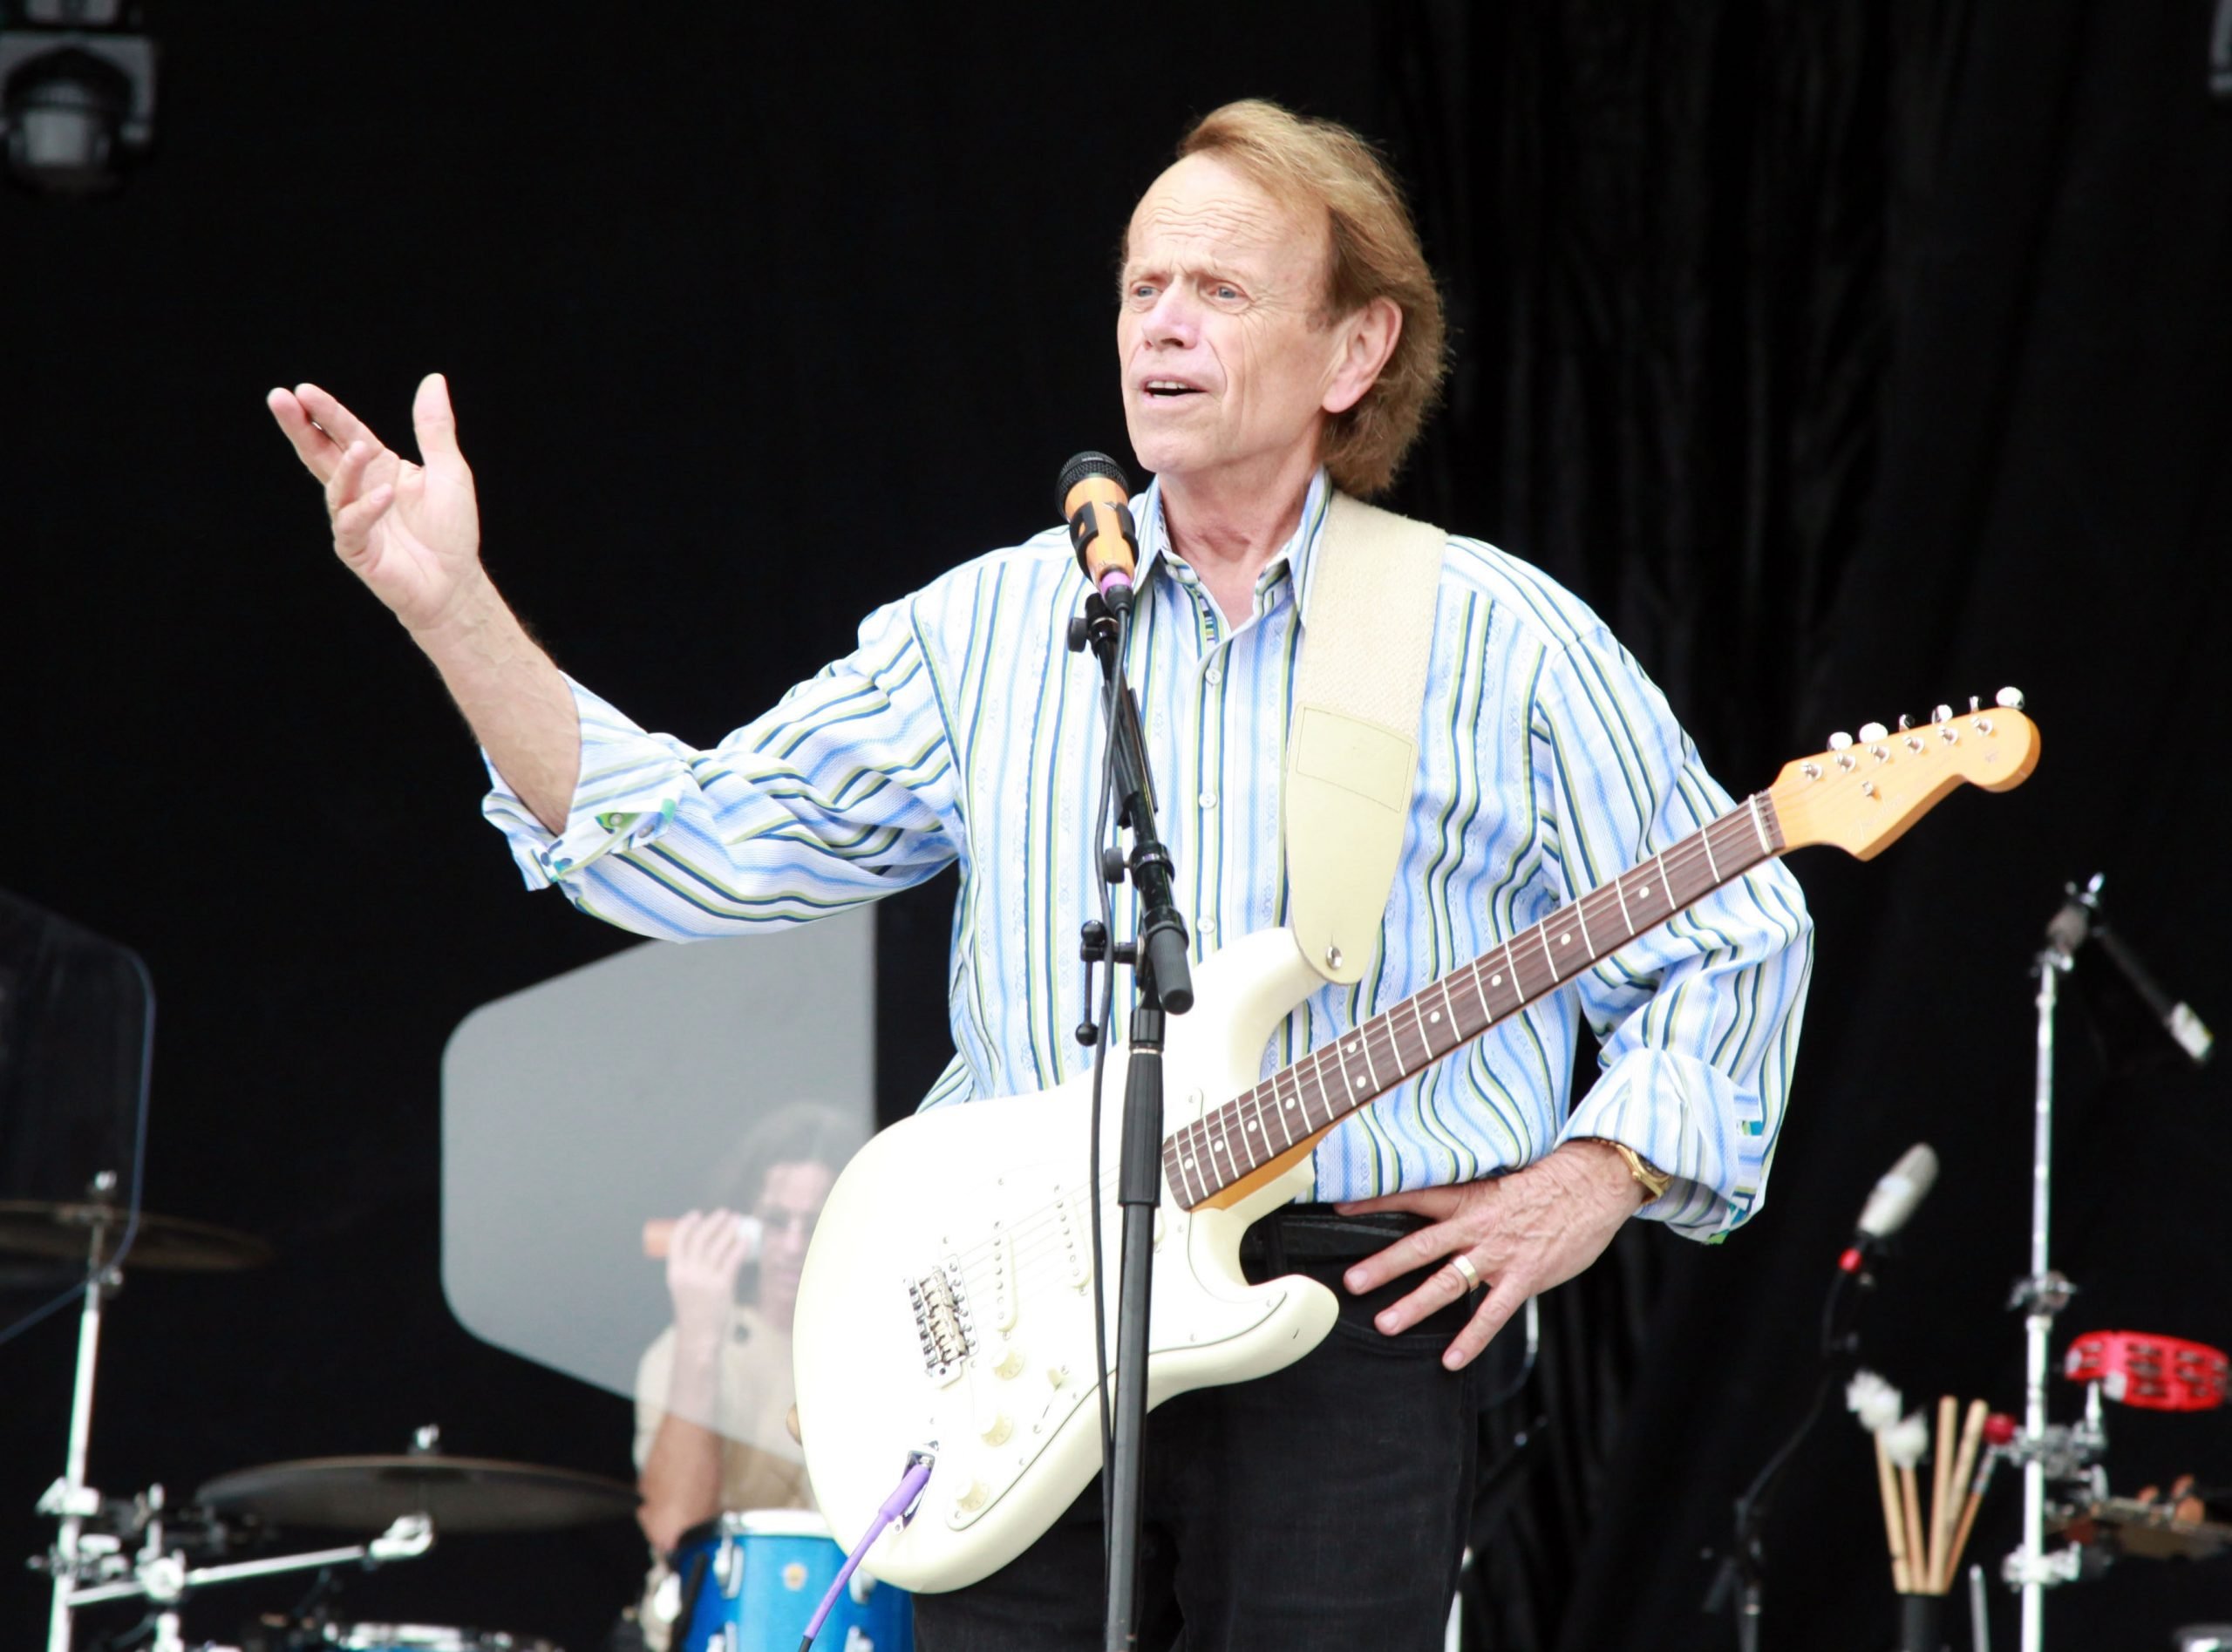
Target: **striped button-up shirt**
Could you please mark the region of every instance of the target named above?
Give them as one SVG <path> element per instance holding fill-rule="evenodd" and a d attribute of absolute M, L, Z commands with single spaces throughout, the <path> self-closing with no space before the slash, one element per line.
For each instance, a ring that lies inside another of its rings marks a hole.
<path fill-rule="evenodd" d="M 556 882 L 583 912 L 646 935 L 695 940 L 806 921 L 959 867 L 949 982 L 955 1056 L 922 1105 L 1051 1088 L 1089 1063 L 1071 1031 L 1086 1014 L 1075 946 L 1079 922 L 1099 913 L 1094 825 L 1105 751 L 1098 666 L 1064 643 L 1087 588 L 1059 529 L 965 564 L 866 620 L 855 649 L 709 750 L 647 732 L 576 684 L 584 745 L 566 829 L 551 835 L 498 778 L 486 805 L 531 886 Z M 1528 565 L 1476 540 L 1450 538 L 1437 601 L 1413 793 L 1376 966 L 1357 986 L 1324 985 L 1282 1025 L 1264 1055 L 1267 1075 L 1674 841 L 1731 806 L 1649 678 L 1587 608 Z M 1618 1140 L 1677 1179 L 1645 1212 L 1697 1238 L 1721 1234 L 1758 1208 L 1787 1093 L 1810 962 L 1811 926 L 1794 881 L 1774 862 L 1753 870 L 1342 1123 L 1315 1150 L 1317 1198 L 1346 1199 L 1471 1180 L 1529 1163 L 1574 1136 Z M 1135 501 L 1142 554 L 1127 658 L 1195 955 L 1287 916 L 1279 796 L 1297 655 L 1307 634 L 1310 572 L 1330 494 L 1322 471 L 1310 488 L 1298 531 L 1256 581 L 1251 612 L 1232 623 L 1167 540 L 1157 486 Z M 1581 1016 L 1601 1041 L 1601 1076 L 1577 1104 L 1569 1095 Z M 1133 925 L 1129 884 L 1117 892 L 1118 935 Z"/>

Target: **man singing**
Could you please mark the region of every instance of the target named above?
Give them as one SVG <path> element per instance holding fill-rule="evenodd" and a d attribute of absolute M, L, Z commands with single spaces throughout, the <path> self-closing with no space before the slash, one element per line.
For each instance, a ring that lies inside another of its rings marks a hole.
<path fill-rule="evenodd" d="M 1810 960 L 1810 926 L 1793 880 L 1769 861 L 1342 1123 L 1315 1150 L 1315 1199 L 1257 1227 L 1277 1258 L 1345 1289 L 1333 1335 L 1284 1372 L 1170 1400 L 1150 1424 L 1142 1620 L 1190 1646 L 1271 1649 L 1439 1646 L 1472 1494 L 1479 1354 L 1529 1295 L 1574 1276 L 1637 1214 L 1710 1240 L 1758 1209 L 1787 1094 Z M 273 391 L 270 410 L 326 493 L 336 550 L 431 656 L 487 751 L 495 784 L 486 806 L 532 886 L 556 882 L 583 911 L 646 935 L 690 939 L 806 920 L 960 867 L 949 1009 L 956 1054 L 923 1105 L 1047 1089 L 1080 1070 L 1076 926 L 1099 909 L 1091 831 L 1101 773 L 1097 670 L 1062 642 L 1086 585 L 1058 530 L 970 561 L 867 618 L 856 649 L 711 749 L 649 733 L 559 672 L 508 610 L 479 564 L 475 499 L 442 379 L 428 377 L 413 408 L 422 464 L 405 463 L 323 390 Z M 1115 336 L 1129 439 L 1154 482 L 1133 502 L 1141 546 L 1129 663 L 1196 955 L 1289 916 L 1279 797 L 1290 697 L 1330 497 L 1383 491 L 1416 436 L 1442 376 L 1441 304 L 1398 191 L 1371 148 L 1345 129 L 1249 101 L 1209 113 L 1135 207 L 1125 241 Z M 1376 958 L 1362 982 L 1317 990 L 1273 1038 L 1265 1069 L 1284 1064 L 1691 832 L 1730 806 L 1655 687 L 1590 610 L 1528 566 L 1476 540 L 1448 537 L 1434 597 L 1417 767 Z M 1098 1487 L 1018 1560 L 976 1586 L 918 1600 L 918 1635 L 927 1651 L 1098 1647 L 1103 1621 Z M 1602 1075 L 1577 1102 L 1568 1080 L 1582 1016 L 1602 1044 Z"/>

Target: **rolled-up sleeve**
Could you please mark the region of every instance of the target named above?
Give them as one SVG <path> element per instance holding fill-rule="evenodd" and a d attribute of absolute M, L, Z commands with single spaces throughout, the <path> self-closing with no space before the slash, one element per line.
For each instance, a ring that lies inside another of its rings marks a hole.
<path fill-rule="evenodd" d="M 489 764 L 492 785 L 482 812 L 505 835 L 528 887 L 555 886 L 588 914 L 647 936 L 686 940 L 805 921 L 856 905 L 929 877 L 960 854 L 962 836 L 944 708 L 908 603 L 881 608 L 862 625 L 858 649 L 789 692 L 773 710 L 705 750 L 643 729 L 587 689 L 572 684 L 582 729 L 582 767 L 562 831 L 549 833 Z"/>
<path fill-rule="evenodd" d="M 1795 879 L 1771 860 L 1616 950 L 1578 982 L 1582 1008 L 1600 1044 L 1600 1079 L 1571 1109 L 1559 1139 L 1600 1138 L 1625 1144 L 1677 1180 L 1642 1213 L 1694 1239 L 1718 1239 L 1759 1209 L 1790 1086 L 1812 958 L 1812 923 Z M 1530 727 L 1540 797 L 1551 800 L 1556 853 L 1571 895 L 1577 896 L 1686 837 L 1733 806 L 1671 715 L 1664 697 L 1618 643 L 1600 629 L 1551 653 L 1540 678 Z"/>

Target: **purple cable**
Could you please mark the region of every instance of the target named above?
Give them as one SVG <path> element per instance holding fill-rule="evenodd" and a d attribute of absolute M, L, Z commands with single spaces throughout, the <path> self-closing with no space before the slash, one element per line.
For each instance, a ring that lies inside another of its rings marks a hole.
<path fill-rule="evenodd" d="M 800 1644 L 800 1652 L 808 1652 L 847 1582 L 872 1546 L 885 1529 L 905 1514 L 919 1495 L 933 1468 L 929 1457 L 917 1453 L 911 1458 L 909 1468 L 893 1494 L 881 1505 L 868 1532 L 847 1556 L 808 1625 Z"/>

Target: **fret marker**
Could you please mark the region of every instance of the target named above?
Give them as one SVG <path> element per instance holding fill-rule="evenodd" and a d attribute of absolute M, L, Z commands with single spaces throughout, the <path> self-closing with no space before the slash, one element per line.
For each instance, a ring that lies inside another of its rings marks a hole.
<path fill-rule="evenodd" d="M 1361 1045 L 1352 1043 L 1348 1048 L 1347 1053 L 1353 1055 L 1358 1052 Z"/>
<path fill-rule="evenodd" d="M 1502 979 L 1501 974 L 1491 975 L 1490 984 L 1500 985 Z"/>
<path fill-rule="evenodd" d="M 1290 1110 L 1294 1109 L 1296 1104 L 1293 1098 L 1290 1098 L 1285 1101 L 1284 1105 L 1287 1109 Z"/>
<path fill-rule="evenodd" d="M 1569 932 L 1561 935 L 1560 940 L 1561 945 L 1569 945 L 1572 935 Z"/>
<path fill-rule="evenodd" d="M 1255 1131 L 1257 1127 L 1256 1120 L 1251 1119 L 1247 1121 L 1246 1127 L 1250 1131 Z"/>
<path fill-rule="evenodd" d="M 1438 1010 L 1430 1013 L 1428 1018 L 1431 1023 L 1439 1023 L 1442 1018 L 1441 1012 Z"/>
<path fill-rule="evenodd" d="M 1194 1159 L 1190 1155 L 1183 1158 L 1182 1162 L 1184 1167 L 1190 1170 L 1194 1166 Z"/>

